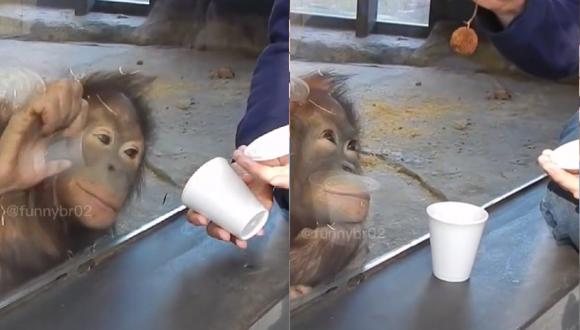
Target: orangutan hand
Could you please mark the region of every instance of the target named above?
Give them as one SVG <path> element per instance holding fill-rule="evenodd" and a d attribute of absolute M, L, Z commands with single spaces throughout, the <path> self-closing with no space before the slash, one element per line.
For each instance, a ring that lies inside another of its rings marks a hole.
<path fill-rule="evenodd" d="M 14 113 L 10 119 L 0 138 L 0 194 L 16 190 L 24 190 L 34 186 L 46 178 L 57 174 L 67 169 L 71 164 L 69 160 L 45 162 L 43 153 L 47 146 L 51 137 L 55 132 L 62 131 L 63 136 L 72 136 L 84 128 L 88 111 L 88 103 L 82 99 L 83 91 L 82 85 L 77 81 L 57 81 L 48 85 L 45 93 L 35 98 L 23 109 Z"/>

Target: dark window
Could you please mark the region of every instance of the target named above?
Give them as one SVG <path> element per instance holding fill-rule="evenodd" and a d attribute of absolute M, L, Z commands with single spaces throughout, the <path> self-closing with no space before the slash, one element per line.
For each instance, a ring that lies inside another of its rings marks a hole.
<path fill-rule="evenodd" d="M 357 36 L 364 37 L 371 33 L 392 34 L 412 36 L 425 36 L 429 30 L 431 0 L 318 0 L 314 1 L 306 0 L 292 0 L 291 5 L 291 11 L 294 19 L 306 25 L 345 29 L 355 29 Z"/>

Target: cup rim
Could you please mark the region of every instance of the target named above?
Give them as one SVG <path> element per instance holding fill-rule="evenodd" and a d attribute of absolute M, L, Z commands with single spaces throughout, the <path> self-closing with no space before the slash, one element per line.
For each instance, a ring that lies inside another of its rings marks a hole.
<path fill-rule="evenodd" d="M 319 176 L 326 176 L 328 180 L 336 179 L 342 177 L 349 177 L 353 178 L 355 177 L 362 182 L 361 186 L 365 186 L 365 191 L 369 193 L 373 193 L 378 191 L 381 189 L 379 181 L 367 175 L 363 174 L 357 174 L 345 173 L 339 170 L 332 170 L 330 171 L 317 171 L 308 176 L 307 182 L 311 185 L 315 186 L 319 186 L 324 185 L 324 182 L 320 182 L 317 180 Z"/>
<path fill-rule="evenodd" d="M 426 209 L 427 213 L 431 219 L 444 223 L 452 225 L 461 226 L 466 226 L 475 225 L 483 223 L 487 221 L 489 217 L 489 213 L 482 207 L 472 204 L 463 202 L 451 201 L 445 201 L 443 202 L 438 202 L 430 204 Z M 442 205 L 461 205 L 466 206 L 476 211 L 481 212 L 482 216 L 479 220 L 471 222 L 457 222 L 451 221 L 445 218 L 439 217 L 434 215 L 433 209 Z"/>
<path fill-rule="evenodd" d="M 243 240 L 248 240 L 256 235 L 265 225 L 268 219 L 269 215 L 269 211 L 265 209 L 259 212 L 254 216 L 252 220 L 256 219 L 257 221 L 253 224 L 251 220 L 242 230 L 239 238 Z"/>

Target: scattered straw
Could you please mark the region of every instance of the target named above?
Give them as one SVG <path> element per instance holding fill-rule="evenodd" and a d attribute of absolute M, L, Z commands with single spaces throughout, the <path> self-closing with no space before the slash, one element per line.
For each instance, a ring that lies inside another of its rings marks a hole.
<path fill-rule="evenodd" d="M 308 102 L 312 104 L 318 108 L 332 115 L 334 115 L 336 114 L 331 111 L 323 107 L 312 100 L 310 99 L 308 99 Z"/>
<path fill-rule="evenodd" d="M 104 101 L 100 96 L 101 95 L 96 95 L 98 99 L 105 108 L 113 114 L 113 115 L 118 116 L 118 113 L 112 108 L 107 104 Z"/>

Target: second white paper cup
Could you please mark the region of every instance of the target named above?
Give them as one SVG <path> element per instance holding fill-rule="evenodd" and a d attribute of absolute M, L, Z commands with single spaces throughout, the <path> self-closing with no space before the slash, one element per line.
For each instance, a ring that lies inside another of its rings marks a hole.
<path fill-rule="evenodd" d="M 263 206 L 233 169 L 225 158 L 218 157 L 207 162 L 198 169 L 187 182 L 182 194 L 182 201 L 186 206 L 203 215 L 232 234 L 241 239 L 246 240 L 254 236 L 263 228 L 267 220 L 269 212 Z"/>
<path fill-rule="evenodd" d="M 449 282 L 462 282 L 469 279 L 482 235 L 489 214 L 482 207 L 460 202 L 442 202 L 430 205 L 427 209 L 429 217 L 430 240 L 433 268 L 433 274 L 441 280 Z"/>

